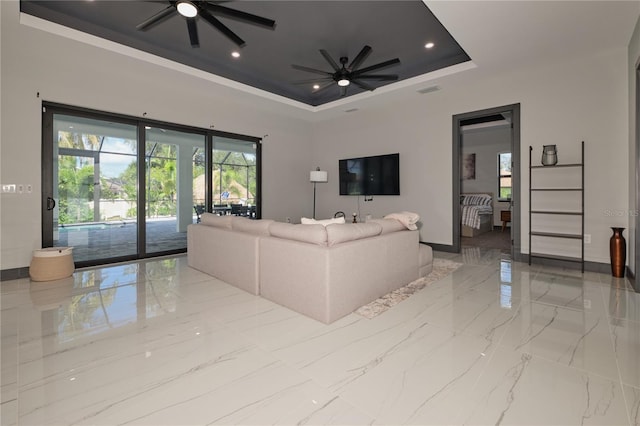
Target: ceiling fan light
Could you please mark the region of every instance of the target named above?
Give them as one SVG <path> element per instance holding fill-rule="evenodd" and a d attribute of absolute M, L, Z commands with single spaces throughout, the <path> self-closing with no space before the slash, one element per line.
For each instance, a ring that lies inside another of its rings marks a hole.
<path fill-rule="evenodd" d="M 350 81 L 349 80 L 345 78 L 341 78 L 341 79 L 337 81 L 338 86 L 345 87 L 349 85 L 350 83 Z"/>
<path fill-rule="evenodd" d="M 185 0 L 183 1 L 179 1 L 176 5 L 177 11 L 183 16 L 188 18 L 192 18 L 198 15 L 198 11 L 196 7 L 192 2 Z"/>

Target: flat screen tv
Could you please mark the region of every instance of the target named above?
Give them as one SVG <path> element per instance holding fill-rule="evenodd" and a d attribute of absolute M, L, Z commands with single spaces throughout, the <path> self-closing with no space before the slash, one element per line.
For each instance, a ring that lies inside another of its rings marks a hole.
<path fill-rule="evenodd" d="M 340 195 L 400 195 L 399 172 L 399 153 L 339 160 L 339 177 Z"/>

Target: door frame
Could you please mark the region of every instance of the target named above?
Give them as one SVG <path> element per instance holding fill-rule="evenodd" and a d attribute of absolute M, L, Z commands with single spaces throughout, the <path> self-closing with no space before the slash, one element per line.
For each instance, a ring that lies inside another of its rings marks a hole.
<path fill-rule="evenodd" d="M 460 224 L 461 220 L 460 203 L 461 184 L 462 136 L 461 122 L 465 120 L 474 119 L 497 114 L 510 113 L 512 118 L 511 128 L 512 176 L 511 223 L 511 252 L 513 260 L 521 260 L 521 217 L 520 213 L 521 199 L 521 151 L 520 128 L 520 104 L 518 103 L 453 115 L 452 123 L 453 127 L 452 154 L 452 215 L 453 219 L 452 228 L 452 250 L 458 254 L 461 250 L 461 233 Z"/>
<path fill-rule="evenodd" d="M 640 266 L 640 241 L 639 237 L 640 225 L 640 215 L 637 213 L 640 212 L 640 59 L 638 59 L 635 65 L 635 117 L 635 197 L 634 232 L 634 269 L 632 273 L 626 275 L 630 276 L 632 285 L 636 292 L 640 292 L 640 287 L 638 284 L 638 269 Z M 630 272 L 629 267 L 626 271 Z M 629 263 L 631 266 L 631 259 Z"/>

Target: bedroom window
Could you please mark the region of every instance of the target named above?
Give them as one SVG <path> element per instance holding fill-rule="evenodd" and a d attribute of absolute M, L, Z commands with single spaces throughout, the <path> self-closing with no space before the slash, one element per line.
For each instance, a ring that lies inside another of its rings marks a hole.
<path fill-rule="evenodd" d="M 498 201 L 511 201 L 512 191 L 512 169 L 511 152 L 507 152 L 503 153 L 498 153 Z"/>

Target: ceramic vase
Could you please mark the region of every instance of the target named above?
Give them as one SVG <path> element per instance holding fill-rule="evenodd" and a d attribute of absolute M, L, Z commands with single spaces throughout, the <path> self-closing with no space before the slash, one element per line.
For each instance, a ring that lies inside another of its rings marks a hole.
<path fill-rule="evenodd" d="M 610 255 L 612 276 L 617 277 L 624 277 L 626 260 L 626 241 L 623 235 L 623 230 L 626 228 L 616 227 L 612 227 L 613 234 L 610 239 Z"/>
<path fill-rule="evenodd" d="M 544 145 L 543 148 L 541 163 L 545 166 L 551 166 L 556 165 L 558 161 L 556 145 Z"/>

